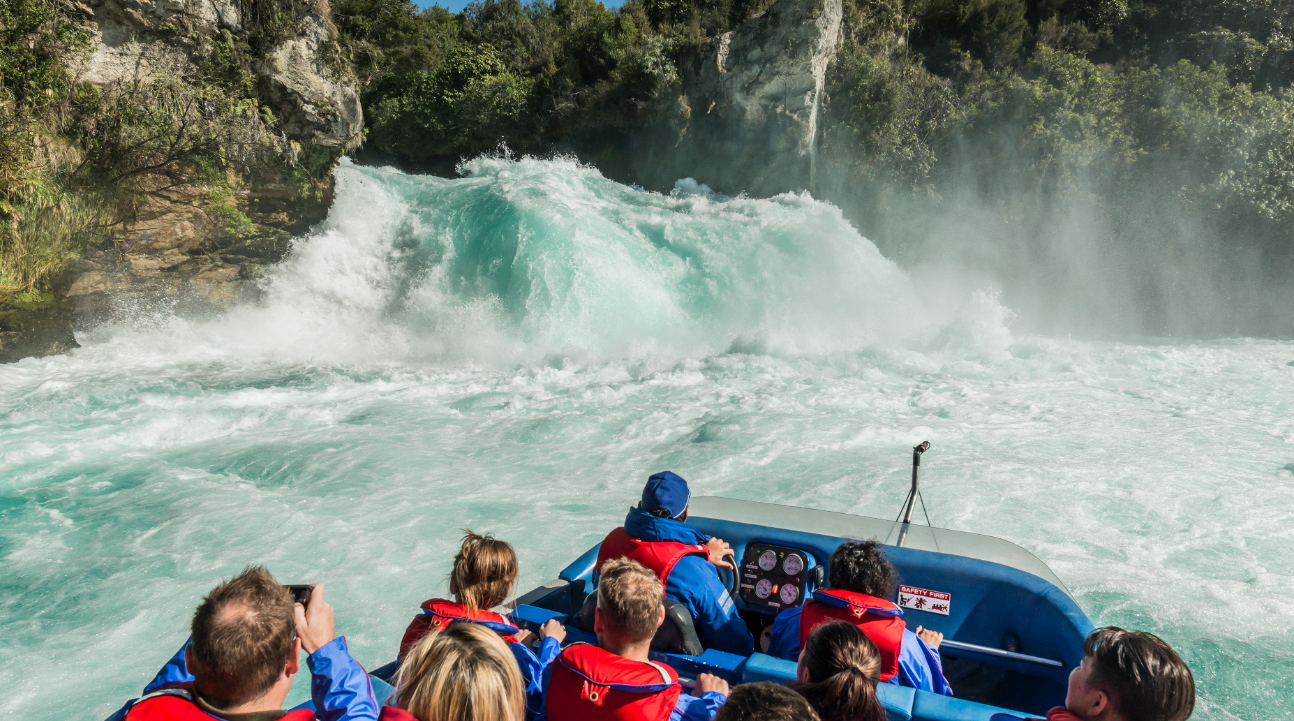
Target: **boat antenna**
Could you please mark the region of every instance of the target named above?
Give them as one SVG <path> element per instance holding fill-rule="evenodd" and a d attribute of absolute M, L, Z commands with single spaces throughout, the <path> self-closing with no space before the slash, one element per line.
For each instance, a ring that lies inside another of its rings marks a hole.
<path fill-rule="evenodd" d="M 928 525 L 932 527 L 919 488 L 919 468 L 922 454 L 931 447 L 930 441 L 924 441 L 913 448 L 912 485 L 901 509 L 900 514 L 903 525 L 896 545 L 900 547 L 904 545 L 913 513 L 917 502 L 919 500 Z M 894 520 L 898 521 L 899 517 Z"/>

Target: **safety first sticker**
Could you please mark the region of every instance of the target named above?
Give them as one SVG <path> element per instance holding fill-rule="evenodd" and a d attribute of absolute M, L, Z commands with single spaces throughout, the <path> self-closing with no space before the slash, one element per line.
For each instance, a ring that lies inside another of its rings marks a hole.
<path fill-rule="evenodd" d="M 899 606 L 905 609 L 912 609 L 948 616 L 950 611 L 951 599 L 951 594 L 942 592 L 907 586 L 900 586 L 899 595 Z"/>

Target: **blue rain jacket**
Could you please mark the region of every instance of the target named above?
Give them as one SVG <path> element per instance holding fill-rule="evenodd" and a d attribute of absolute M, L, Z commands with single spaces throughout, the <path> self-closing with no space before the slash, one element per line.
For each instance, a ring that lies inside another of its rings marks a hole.
<path fill-rule="evenodd" d="M 700 556 L 690 555 L 679 560 L 669 575 L 665 589 L 666 596 L 684 605 L 692 615 L 699 638 L 704 647 L 748 657 L 754 649 L 754 640 L 720 579 L 716 567 Z M 685 523 L 671 519 L 658 518 L 641 509 L 631 507 L 623 526 L 630 536 L 645 541 L 668 541 L 704 545 L 710 538 Z"/>
<path fill-rule="evenodd" d="M 941 661 L 937 650 L 932 649 L 913 632 L 905 628 L 899 654 L 899 673 L 886 683 L 910 687 L 920 690 L 950 696 L 954 695 L 942 672 Z M 800 618 L 802 607 L 784 610 L 776 617 L 768 650 L 768 655 L 797 662 L 800 651 Z"/>
<path fill-rule="evenodd" d="M 538 654 L 520 643 L 510 644 L 512 652 L 518 663 L 526 689 L 527 719 L 533 719 L 542 709 L 544 690 L 544 672 L 561 652 L 561 645 L 554 637 L 543 638 Z"/>
<path fill-rule="evenodd" d="M 377 721 L 379 710 L 367 672 L 350 656 L 343 637 L 337 637 L 308 656 L 307 665 L 311 673 L 311 696 L 314 704 L 316 717 L 320 721 Z M 195 680 L 185 664 L 184 652 L 191 640 L 187 641 L 144 688 L 142 696 L 164 687 Z M 110 717 L 107 721 L 118 721 L 125 716 L 139 699 L 133 699 Z"/>

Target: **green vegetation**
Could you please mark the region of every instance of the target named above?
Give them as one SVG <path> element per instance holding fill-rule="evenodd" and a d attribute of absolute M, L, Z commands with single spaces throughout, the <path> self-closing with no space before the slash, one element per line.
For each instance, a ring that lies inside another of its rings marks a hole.
<path fill-rule="evenodd" d="M 104 243 L 149 200 L 178 192 L 194 199 L 233 238 L 250 242 L 261 232 L 233 201 L 235 189 L 254 177 L 292 184 L 301 192 L 314 192 L 336 156 L 333 151 L 301 148 L 280 138 L 275 113 L 260 104 L 252 64 L 259 53 L 299 31 L 295 23 L 309 7 L 298 0 L 274 0 L 245 4 L 244 32 L 180 37 L 174 23 L 165 23 L 153 41 L 154 59 L 163 57 L 165 46 L 181 43 L 195 49 L 199 62 L 182 76 L 154 72 L 146 81 L 116 82 L 100 87 L 78 82 L 72 71 L 90 52 L 90 31 L 74 6 L 61 0 L 12 0 L 0 5 L 0 305 L 43 296 L 87 245 Z"/>
<path fill-rule="evenodd" d="M 843 43 L 829 70 L 819 190 L 897 256 L 918 248 L 936 220 L 974 207 L 1003 253 L 1038 252 L 1043 238 L 1057 235 L 1056 218 L 1082 207 L 1108 237 L 1135 238 L 1149 255 L 1222 242 L 1230 257 L 1255 259 L 1265 268 L 1289 267 L 1294 241 L 1294 0 L 845 0 Z M 174 188 L 199 189 L 200 204 L 235 238 L 249 238 L 258 228 L 235 203 L 234 186 L 253 176 L 275 176 L 308 190 L 336 159 L 332 151 L 283 142 L 276 113 L 259 101 L 254 59 L 301 30 L 305 0 L 243 1 L 243 30 L 202 37 L 165 25 L 155 42 L 196 46 L 200 69 L 194 75 L 98 88 L 78 85 L 67 69 L 89 49 L 89 36 L 61 0 L 9 0 L 0 14 L 0 295 L 45 290 L 85 243 L 101 241 L 147 197 Z M 593 148 L 667 112 L 680 86 L 680 63 L 697 43 L 769 8 L 771 0 L 633 0 L 612 11 L 596 0 L 478 0 L 461 13 L 416 8 L 410 0 L 335 0 L 331 14 L 343 41 L 324 61 L 338 74 L 353 74 L 361 86 L 368 146 L 413 163 L 450 159 L 507 144 L 516 150 L 544 150 L 576 139 Z"/>
<path fill-rule="evenodd" d="M 995 0 L 910 2 L 853 0 L 846 40 L 828 74 L 827 156 L 849 159 L 834 180 L 835 196 L 867 234 L 882 240 L 895 258 L 935 252 L 968 252 L 1021 258 L 1018 268 L 1043 268 L 1063 279 L 1074 262 L 1065 246 L 1078 242 L 1070 227 L 1104 238 L 1101 252 L 1083 262 L 1120 275 L 1165 317 L 1189 293 L 1205 294 L 1201 279 L 1260 288 L 1264 279 L 1287 278 L 1294 253 L 1294 76 L 1284 28 L 1294 17 L 1294 1 Z M 977 228 L 954 232 L 967 247 L 932 249 L 926 241 L 974 212 Z M 1191 281 L 1129 271 L 1179 262 L 1201 265 Z M 1141 327 L 1169 333 L 1175 323 L 1164 317 Z"/>
<path fill-rule="evenodd" d="M 437 7 L 419 12 L 409 0 L 339 0 L 333 14 L 364 89 L 363 101 L 369 128 L 368 142 L 380 150 L 413 160 L 493 149 L 502 141 L 517 147 L 534 147 L 587 130 L 626 129 L 641 121 L 647 104 L 679 79 L 671 55 L 695 32 L 684 25 L 659 25 L 648 20 L 650 7 L 631 3 L 614 12 L 595 0 L 558 0 L 553 4 L 538 2 L 523 6 L 518 0 L 489 0 L 472 4 L 458 16 Z"/>

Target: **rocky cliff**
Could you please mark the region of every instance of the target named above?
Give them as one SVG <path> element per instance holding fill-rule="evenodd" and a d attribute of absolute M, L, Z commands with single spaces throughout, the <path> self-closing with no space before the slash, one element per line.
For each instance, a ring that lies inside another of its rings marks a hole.
<path fill-rule="evenodd" d="M 356 83 L 343 65 L 327 0 L 306 4 L 288 0 L 265 0 L 254 5 L 230 0 L 87 0 L 78 7 L 92 33 L 93 49 L 75 70 L 79 79 L 102 89 L 133 82 L 152 83 L 164 78 L 197 84 L 210 69 L 212 39 L 254 50 L 246 83 L 266 117 L 274 118 L 274 133 L 261 140 L 279 151 L 282 161 L 257 173 L 239 175 L 227 170 L 218 195 L 202 184 L 159 182 L 135 202 L 131 211 L 115 226 L 109 242 L 85 250 L 47 302 L 9 304 L 0 318 L 0 362 L 63 352 L 76 345 L 71 327 L 97 324 L 128 308 L 167 306 L 190 312 L 214 311 L 256 290 L 254 280 L 261 267 L 281 259 L 291 238 L 322 218 L 331 202 L 330 180 L 292 171 L 306 156 L 324 167 L 362 137 L 363 115 Z M 54 164 L 80 162 L 76 149 L 47 138 Z M 236 228 L 226 215 L 236 210 Z"/>
<path fill-rule="evenodd" d="M 648 187 L 670 188 L 677 178 L 691 177 L 725 194 L 745 193 L 763 197 L 813 188 L 826 70 L 841 40 L 842 0 L 777 0 L 766 13 L 750 18 L 733 30 L 708 40 L 679 60 L 680 91 L 659 99 L 658 119 L 633 132 L 616 150 L 610 172 Z M 606 165 L 607 153 L 596 159 Z"/>
<path fill-rule="evenodd" d="M 267 20 L 254 14 L 259 5 L 231 0 L 86 0 L 81 9 L 92 26 L 94 49 L 81 71 L 81 78 L 101 87 L 120 80 L 148 79 L 161 74 L 188 76 L 196 72 L 205 38 L 253 33 L 257 25 L 271 22 L 285 27 L 269 37 L 276 41 L 252 62 L 261 101 L 269 105 L 283 119 L 282 132 L 287 139 L 301 144 L 343 148 L 354 141 L 362 130 L 363 117 L 358 90 L 337 60 L 330 63 L 329 54 L 338 55 L 337 36 L 327 0 L 318 0 L 312 4 L 282 3 L 266 0 L 260 3 L 272 17 Z"/>

